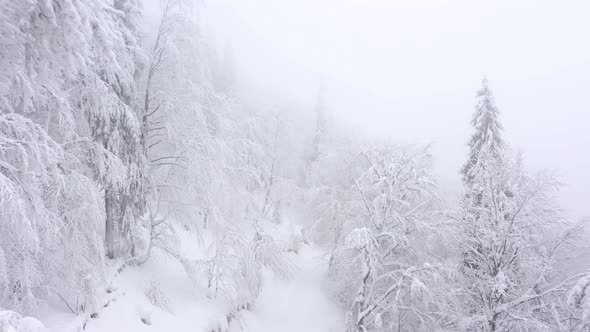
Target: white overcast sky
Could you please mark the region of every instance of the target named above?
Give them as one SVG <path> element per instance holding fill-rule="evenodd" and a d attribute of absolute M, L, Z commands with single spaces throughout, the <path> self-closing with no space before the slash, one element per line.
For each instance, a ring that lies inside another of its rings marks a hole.
<path fill-rule="evenodd" d="M 458 170 L 466 157 L 466 146 L 471 130 L 469 123 L 475 102 L 474 96 L 484 74 L 488 79 L 501 112 L 506 138 L 514 148 L 524 150 L 529 165 L 535 169 L 552 168 L 567 185 L 561 193 L 563 205 L 576 218 L 590 213 L 590 0 L 452 0 L 209 0 L 204 3 L 209 25 L 218 40 L 231 42 L 243 78 L 266 92 L 312 103 L 321 76 L 326 83 L 328 107 L 335 117 L 355 130 L 404 142 L 432 143 L 436 162 L 436 171 L 443 189 L 451 192 L 460 190 Z"/>

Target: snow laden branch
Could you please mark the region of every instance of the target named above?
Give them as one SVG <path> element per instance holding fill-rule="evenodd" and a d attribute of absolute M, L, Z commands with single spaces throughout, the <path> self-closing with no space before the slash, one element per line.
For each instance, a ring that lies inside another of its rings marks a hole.
<path fill-rule="evenodd" d="M 576 315 L 580 317 L 575 331 L 587 331 L 590 327 L 590 274 L 585 274 L 584 276 L 579 278 L 579 279 L 571 289 L 568 298 L 568 304 L 575 309 L 580 312 Z"/>
<path fill-rule="evenodd" d="M 68 163 L 61 147 L 49 137 L 42 128 L 26 118 L 16 114 L 8 114 L 0 116 L 0 220 L 0 272 L 1 305 L 27 312 L 34 311 L 41 300 L 57 297 L 72 307 L 76 307 L 76 302 L 89 306 L 94 303 L 94 297 L 101 284 L 100 275 L 104 263 L 102 243 L 100 238 L 101 204 L 99 190 L 91 180 L 82 174 L 72 170 L 67 170 Z M 49 297 L 38 297 L 39 289 L 46 289 Z M 83 275 L 93 276 L 88 278 Z"/>

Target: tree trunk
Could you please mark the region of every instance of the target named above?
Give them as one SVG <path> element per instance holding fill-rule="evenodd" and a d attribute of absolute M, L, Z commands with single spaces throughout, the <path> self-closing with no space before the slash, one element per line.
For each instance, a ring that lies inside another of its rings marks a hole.
<path fill-rule="evenodd" d="M 115 211 L 115 204 L 113 196 L 114 192 L 113 190 L 106 188 L 105 191 L 105 209 L 106 213 L 105 234 L 105 246 L 106 256 L 112 260 L 115 256 L 115 220 L 116 216 Z"/>
<path fill-rule="evenodd" d="M 489 320 L 489 331 L 491 332 L 495 332 L 497 328 L 497 321 L 498 315 L 497 313 L 493 315 L 491 320 Z"/>

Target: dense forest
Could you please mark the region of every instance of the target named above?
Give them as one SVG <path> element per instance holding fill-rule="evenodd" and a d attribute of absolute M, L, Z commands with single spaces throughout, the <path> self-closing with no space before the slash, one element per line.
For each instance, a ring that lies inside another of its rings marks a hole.
<path fill-rule="evenodd" d="M 83 331 L 266 331 L 256 317 L 281 307 L 297 316 L 300 331 L 590 331 L 590 274 L 577 257 L 583 254 L 588 238 L 583 227 L 568 218 L 557 202 L 560 181 L 549 171 L 531 172 L 520 152 L 505 139 L 502 116 L 486 78 L 476 87 L 471 135 L 464 138 L 470 150 L 459 173 L 464 187 L 457 203 L 440 192 L 431 166 L 436 162 L 429 147 L 354 136 L 340 128 L 325 96 L 325 87 L 318 82 L 315 109 L 300 113 L 287 104 L 269 107 L 243 97 L 237 78 L 234 52 L 218 50 L 203 25 L 199 4 L 186 0 L 153 1 L 158 13 L 148 17 L 140 0 L 2 0 L 0 12 L 0 331 Z M 315 309 L 314 304 L 323 303 L 330 308 Z M 307 314 L 296 306 L 310 306 Z"/>

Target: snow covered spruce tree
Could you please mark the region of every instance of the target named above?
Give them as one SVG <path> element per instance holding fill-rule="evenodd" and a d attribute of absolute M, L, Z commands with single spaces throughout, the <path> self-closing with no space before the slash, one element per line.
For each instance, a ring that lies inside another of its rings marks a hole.
<path fill-rule="evenodd" d="M 429 295 L 426 285 L 435 269 L 425 262 L 425 255 L 418 244 L 423 234 L 427 234 L 432 227 L 436 197 L 433 180 L 430 174 L 430 156 L 427 150 L 410 151 L 395 147 L 376 147 L 360 150 L 349 163 L 350 185 L 344 194 L 339 196 L 342 217 L 338 219 L 343 221 L 340 238 L 330 263 L 330 274 L 335 283 L 339 297 L 347 309 L 347 330 L 352 331 L 365 331 L 387 329 L 399 326 L 416 331 L 432 329 L 434 321 L 432 313 L 428 310 Z"/>
<path fill-rule="evenodd" d="M 478 95 L 485 98 L 478 103 L 474 124 L 477 133 L 470 143 L 472 149 L 467 166 L 464 170 L 466 193 L 462 201 L 458 221 L 462 236 L 459 240 L 462 252 L 462 262 L 460 266 L 460 286 L 462 290 L 459 301 L 464 309 L 458 318 L 460 330 L 470 331 L 564 331 L 561 315 L 567 310 L 564 299 L 564 295 L 572 279 L 563 278 L 556 270 L 556 264 L 565 250 L 571 245 L 576 230 L 567 230 L 565 222 L 555 201 L 555 193 L 559 184 L 545 172 L 531 177 L 524 170 L 520 156 L 514 157 L 499 139 L 497 111 L 494 107 L 480 107 L 484 105 L 493 105 L 486 84 Z"/>
<path fill-rule="evenodd" d="M 475 130 L 468 144 L 469 148 L 469 156 L 467 161 L 461 171 L 463 177 L 463 181 L 466 186 L 470 185 L 479 170 L 482 166 L 479 156 L 484 151 L 488 151 L 494 157 L 500 157 L 504 143 L 502 137 L 502 132 L 503 128 L 499 121 L 499 110 L 496 106 L 494 96 L 489 88 L 487 79 L 483 78 L 482 87 L 477 93 L 477 104 L 472 119 L 471 123 Z"/>
<path fill-rule="evenodd" d="M 327 118 L 325 100 L 325 91 L 323 83 L 321 83 L 317 94 L 317 98 L 315 108 L 315 127 L 311 144 L 307 152 L 306 150 L 304 176 L 307 181 L 312 171 L 312 168 L 318 160 L 326 142 L 327 136 Z"/>

